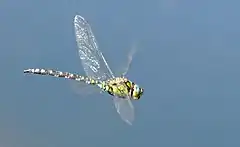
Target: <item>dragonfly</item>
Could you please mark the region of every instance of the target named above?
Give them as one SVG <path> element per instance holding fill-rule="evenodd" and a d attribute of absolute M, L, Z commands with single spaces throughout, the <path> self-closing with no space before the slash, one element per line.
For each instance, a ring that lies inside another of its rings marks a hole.
<path fill-rule="evenodd" d="M 128 63 L 124 72 L 119 76 L 115 76 L 109 66 L 102 53 L 99 49 L 98 44 L 95 37 L 93 33 L 90 25 L 86 19 L 79 15 L 74 16 L 74 26 L 78 52 L 82 65 L 86 75 L 82 75 L 50 69 L 42 68 L 33 68 L 25 69 L 23 73 L 28 74 L 44 75 L 62 78 L 73 80 L 91 85 L 99 88 L 101 93 L 104 92 L 110 94 L 116 109 L 122 120 L 126 122 L 127 124 L 132 125 L 135 116 L 134 111 L 134 107 L 131 100 L 139 100 L 144 93 L 144 89 L 134 82 L 129 80 L 126 76 L 132 61 L 133 51 L 129 56 Z"/>

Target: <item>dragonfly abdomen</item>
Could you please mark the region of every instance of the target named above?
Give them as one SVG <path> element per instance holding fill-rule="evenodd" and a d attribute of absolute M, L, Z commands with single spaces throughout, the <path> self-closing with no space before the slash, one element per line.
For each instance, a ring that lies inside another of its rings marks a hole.
<path fill-rule="evenodd" d="M 56 77 L 60 77 L 68 79 L 70 79 L 78 81 L 82 81 L 88 84 L 95 85 L 100 84 L 101 82 L 97 80 L 95 80 L 89 77 L 85 76 L 77 75 L 78 74 L 73 74 L 68 72 L 64 72 L 50 69 L 43 69 L 35 68 L 37 69 L 30 68 L 32 69 L 28 69 L 24 70 L 24 73 L 32 74 L 45 75 Z"/>

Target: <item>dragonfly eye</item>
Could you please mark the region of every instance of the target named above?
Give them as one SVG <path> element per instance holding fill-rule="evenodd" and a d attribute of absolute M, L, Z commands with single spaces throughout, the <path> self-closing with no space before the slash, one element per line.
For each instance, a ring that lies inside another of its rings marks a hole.
<path fill-rule="evenodd" d="M 133 99 L 136 100 L 140 99 L 140 97 L 141 97 L 143 93 L 143 89 L 138 86 L 139 85 L 134 85 L 133 92 Z"/>

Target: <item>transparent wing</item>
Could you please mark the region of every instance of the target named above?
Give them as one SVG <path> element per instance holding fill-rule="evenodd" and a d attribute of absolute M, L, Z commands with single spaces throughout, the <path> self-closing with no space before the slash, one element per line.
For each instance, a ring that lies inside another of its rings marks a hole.
<path fill-rule="evenodd" d="M 132 62 L 133 57 L 137 50 L 136 46 L 134 45 L 136 44 L 134 44 L 131 49 L 128 55 L 128 57 L 127 64 L 123 73 L 122 72 L 122 76 L 125 76 L 128 72 Z"/>
<path fill-rule="evenodd" d="M 132 123 L 134 120 L 134 105 L 133 107 L 132 103 L 129 98 L 125 99 L 121 99 L 121 98 L 114 97 L 113 100 L 118 113 L 119 113 L 121 118 L 127 123 L 130 125 L 132 125 Z"/>
<path fill-rule="evenodd" d="M 103 55 L 99 49 L 94 35 L 88 22 L 82 17 L 78 15 L 76 15 L 74 19 L 74 23 L 76 39 L 78 47 L 78 52 L 86 75 L 95 79 L 102 80 L 106 80 L 110 78 L 114 78 L 114 76 L 105 59 Z M 117 111 L 123 120 L 129 124 L 133 124 L 132 123 L 134 119 L 134 108 L 132 104 L 130 99 L 128 98 L 124 100 L 113 96 L 113 100 Z"/>
<path fill-rule="evenodd" d="M 95 38 L 94 34 L 93 34 L 90 26 L 86 20 L 82 17 L 78 15 L 76 15 L 74 19 L 74 23 L 76 39 L 78 47 L 78 51 L 84 70 L 86 73 L 86 75 L 95 79 L 102 80 L 106 80 L 106 79 L 114 77 L 113 74 L 106 61 L 100 50 L 98 49 L 98 45 Z"/>
<path fill-rule="evenodd" d="M 99 93 L 100 91 L 98 87 L 94 87 L 91 85 L 87 85 L 87 84 L 83 82 L 73 81 L 69 81 L 70 83 L 70 85 L 73 91 L 77 94 L 81 96 L 81 98 L 85 98 L 89 97 L 93 94 L 95 93 Z"/>

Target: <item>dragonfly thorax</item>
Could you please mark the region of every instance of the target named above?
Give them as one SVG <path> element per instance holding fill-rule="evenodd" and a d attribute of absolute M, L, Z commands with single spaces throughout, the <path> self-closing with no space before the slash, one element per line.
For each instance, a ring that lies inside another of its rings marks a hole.
<path fill-rule="evenodd" d="M 103 81 L 101 85 L 99 85 L 101 89 L 102 89 L 107 92 L 111 95 L 121 98 L 128 98 L 126 97 L 136 100 L 140 99 L 140 98 L 143 92 L 143 89 L 126 78 L 124 77 L 117 77 L 108 80 L 104 82 Z"/>

